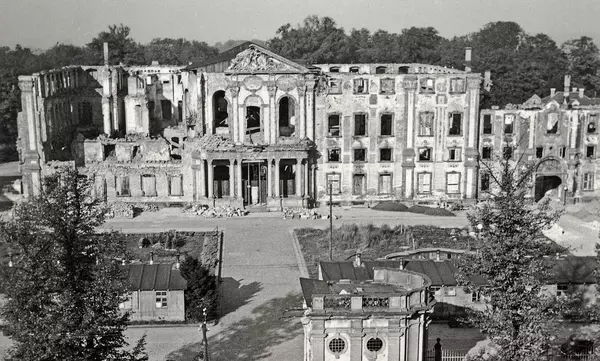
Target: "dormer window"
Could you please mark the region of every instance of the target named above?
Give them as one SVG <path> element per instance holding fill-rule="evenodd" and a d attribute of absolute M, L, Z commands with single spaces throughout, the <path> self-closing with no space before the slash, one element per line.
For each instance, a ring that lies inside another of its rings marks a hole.
<path fill-rule="evenodd" d="M 351 67 L 349 69 L 350 74 L 351 73 L 359 73 L 359 67 L 355 66 Z"/>
<path fill-rule="evenodd" d="M 380 67 L 376 67 L 375 72 L 377 74 L 385 74 L 387 70 L 387 67 L 383 66 L 378 66 Z"/>
<path fill-rule="evenodd" d="M 359 78 L 361 79 L 354 79 L 354 85 L 353 89 L 355 94 L 367 94 L 368 92 L 368 81 L 365 79 Z"/>
<path fill-rule="evenodd" d="M 333 66 L 335 67 L 330 67 L 329 70 L 329 72 L 335 73 L 339 73 L 340 71 L 340 67 L 338 66 Z"/>
<path fill-rule="evenodd" d="M 410 67 L 408 66 L 400 66 L 398 69 L 398 74 L 408 74 L 409 72 Z"/>
<path fill-rule="evenodd" d="M 422 93 L 434 93 L 434 85 L 435 83 L 433 78 L 424 78 L 420 80 L 420 89 Z"/>

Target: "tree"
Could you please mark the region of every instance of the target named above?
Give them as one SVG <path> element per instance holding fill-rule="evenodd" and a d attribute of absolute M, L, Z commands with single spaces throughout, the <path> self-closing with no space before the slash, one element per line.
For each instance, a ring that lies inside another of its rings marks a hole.
<path fill-rule="evenodd" d="M 574 85 L 587 89 L 591 94 L 595 94 L 600 91 L 600 52 L 598 48 L 591 38 L 586 36 L 583 36 L 577 39 L 572 39 L 565 42 L 561 47 L 568 60 L 568 72 L 572 75 Z"/>
<path fill-rule="evenodd" d="M 103 43 L 107 41 L 109 49 L 109 63 L 114 65 L 122 62 L 127 65 L 137 65 L 144 64 L 143 50 L 141 46 L 134 41 L 130 36 L 130 28 L 122 24 L 118 25 L 110 25 L 107 31 L 100 32 L 87 46 L 93 53 L 93 59 L 96 64 L 104 64 Z"/>
<path fill-rule="evenodd" d="M 109 234 L 96 234 L 96 228 L 103 223 L 106 209 L 92 195 L 92 181 L 79 174 L 75 169 L 64 169 L 44 179 L 44 185 L 40 196 L 17 206 L 14 211 L 14 219 L 0 223 L 0 237 L 8 246 L 12 253 L 13 267 L 3 268 L 2 285 L 8 300 L 2 309 L 7 331 L 14 343 L 8 354 L 8 360 L 148 360 L 143 351 L 145 340 L 141 339 L 132 350 L 126 350 L 127 344 L 124 333 L 130 314 L 119 311 L 119 304 L 127 298 L 127 276 L 123 273 L 115 259 L 126 254 L 125 244 Z"/>
<path fill-rule="evenodd" d="M 206 307 L 207 316 L 214 317 L 216 314 L 218 299 L 218 292 L 217 288 L 216 277 L 212 275 L 209 269 L 203 266 L 197 258 L 189 256 L 188 255 L 180 267 L 180 271 L 183 278 L 187 281 L 187 285 L 185 293 L 185 299 L 186 319 L 194 321 L 204 321 L 203 311 Z"/>
<path fill-rule="evenodd" d="M 144 51 L 146 63 L 150 63 L 157 60 L 160 64 L 179 65 L 189 64 L 189 62 L 205 60 L 218 54 L 217 48 L 210 46 L 206 42 L 191 41 L 181 38 L 177 39 L 165 38 L 155 38 L 148 44 L 144 46 Z"/>
<path fill-rule="evenodd" d="M 480 312 L 469 311 L 469 320 L 497 346 L 499 360 L 537 360 L 544 351 L 548 349 L 561 315 L 561 302 L 556 297 L 542 291 L 542 287 L 552 271 L 551 258 L 545 256 L 556 254 L 554 246 L 539 236 L 542 230 L 547 229 L 558 220 L 561 211 L 552 209 L 548 196 L 537 203 L 532 203 L 529 196 L 533 173 L 538 164 L 528 164 L 521 159 L 514 159 L 512 151 L 505 150 L 495 164 L 481 163 L 481 167 L 491 175 L 491 189 L 486 200 L 473 207 L 467 214 L 472 229 L 480 229 L 478 253 L 462 258 L 458 265 L 461 284 L 478 293 L 486 300 L 486 309 Z M 481 275 L 487 281 L 484 286 L 471 285 L 468 275 Z"/>

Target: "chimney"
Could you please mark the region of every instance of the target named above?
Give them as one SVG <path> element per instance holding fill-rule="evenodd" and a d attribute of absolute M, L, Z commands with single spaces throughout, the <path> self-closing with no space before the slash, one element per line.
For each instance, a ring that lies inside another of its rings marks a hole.
<path fill-rule="evenodd" d="M 400 260 L 399 268 L 400 270 L 404 270 L 404 258 L 401 257 L 399 260 Z"/>
<path fill-rule="evenodd" d="M 356 267 L 360 267 L 362 266 L 361 253 L 362 252 L 358 251 L 355 256 L 355 260 L 354 265 Z"/>
<path fill-rule="evenodd" d="M 556 92 L 556 88 L 551 88 L 550 91 L 551 91 L 550 96 L 553 97 L 554 97 Z"/>
<path fill-rule="evenodd" d="M 154 259 L 154 252 L 151 252 L 150 255 L 150 260 L 149 264 L 152 265 L 153 265 Z"/>
<path fill-rule="evenodd" d="M 126 265 L 126 263 L 125 259 L 122 259 L 122 265 Z"/>
<path fill-rule="evenodd" d="M 569 93 L 571 77 L 570 75 L 565 75 L 564 80 L 564 93 Z"/>
<path fill-rule="evenodd" d="M 181 254 L 177 253 L 176 258 L 176 269 L 180 269 L 180 255 Z"/>
<path fill-rule="evenodd" d="M 13 267 L 13 257 L 12 253 L 9 253 L 9 262 L 8 266 L 11 267 Z"/>
<path fill-rule="evenodd" d="M 471 62 L 472 48 L 470 47 L 466 47 L 465 50 L 465 71 L 467 72 L 471 72 Z"/>
<path fill-rule="evenodd" d="M 105 66 L 109 66 L 109 55 L 108 44 L 109 43 L 105 42 L 103 44 L 104 63 Z"/>
<path fill-rule="evenodd" d="M 578 88 L 577 87 L 573 87 L 572 90 L 573 93 L 577 93 L 578 92 Z"/>
<path fill-rule="evenodd" d="M 436 255 L 436 261 L 440 261 L 440 250 L 437 250 Z"/>

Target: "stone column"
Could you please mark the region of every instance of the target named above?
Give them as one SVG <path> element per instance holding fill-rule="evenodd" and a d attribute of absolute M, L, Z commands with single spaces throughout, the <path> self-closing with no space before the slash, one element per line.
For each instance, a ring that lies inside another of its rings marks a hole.
<path fill-rule="evenodd" d="M 357 320 L 351 320 L 350 338 L 348 347 L 350 352 L 350 361 L 359 361 L 363 360 L 362 353 L 362 347 L 363 329 L 362 318 Z"/>
<path fill-rule="evenodd" d="M 214 170 L 212 162 L 212 159 L 208 159 L 207 162 L 207 167 L 208 187 L 208 195 L 209 200 L 213 198 L 214 174 Z"/>
<path fill-rule="evenodd" d="M 274 181 L 274 197 L 279 199 L 280 195 L 280 159 L 275 157 Z"/>
<path fill-rule="evenodd" d="M 314 116 L 314 109 L 315 89 L 316 81 L 311 79 L 306 81 L 306 85 L 307 87 L 305 100 L 306 104 L 305 129 L 304 137 L 314 140 L 314 125 L 315 121 Z"/>
<path fill-rule="evenodd" d="M 272 197 L 273 193 L 273 168 L 272 163 L 273 159 L 269 158 L 267 160 L 268 169 L 267 174 L 267 197 Z"/>
<path fill-rule="evenodd" d="M 308 198 L 310 194 L 309 187 L 309 163 L 307 158 L 303 168 L 304 174 L 303 193 L 304 197 L 307 198 Z"/>
<path fill-rule="evenodd" d="M 232 113 L 229 119 L 230 123 L 230 126 L 233 126 L 233 140 L 235 144 L 241 144 L 240 136 L 241 130 L 240 132 L 239 115 L 238 117 L 239 112 L 238 97 L 239 92 L 239 88 L 236 82 L 230 86 L 229 90 L 231 94 L 232 104 Z M 212 125 L 211 128 L 212 131 Z"/>
<path fill-rule="evenodd" d="M 36 195 L 40 193 L 41 186 L 40 165 L 40 156 L 38 153 L 38 140 L 39 134 L 38 122 L 34 110 L 34 106 L 33 81 L 31 76 L 18 76 L 18 84 L 21 91 L 21 96 L 22 112 L 18 114 L 19 119 L 18 124 L 24 124 L 28 127 L 26 135 L 27 143 L 20 143 L 23 147 L 22 153 L 23 163 L 21 171 L 23 175 L 24 190 L 25 196 Z"/>
<path fill-rule="evenodd" d="M 198 174 L 199 175 L 198 180 L 199 184 L 198 185 L 199 189 L 199 193 L 202 198 L 206 198 L 205 179 L 204 159 L 200 159 Z"/>
<path fill-rule="evenodd" d="M 306 124 L 306 104 L 305 100 L 306 89 L 306 85 L 304 81 L 299 81 L 297 84 L 297 89 L 299 97 L 298 101 L 299 103 L 299 114 L 297 118 L 296 127 L 296 134 L 299 139 L 305 138 L 306 134 L 305 128 Z"/>
<path fill-rule="evenodd" d="M 275 113 L 275 109 L 277 108 L 276 99 L 275 97 L 277 88 L 274 82 L 267 82 L 267 88 L 269 96 L 269 109 L 268 122 L 265 122 L 264 135 L 265 142 L 268 144 L 275 144 L 278 131 L 278 127 L 276 118 Z"/>
<path fill-rule="evenodd" d="M 241 199 L 243 199 L 243 190 L 242 185 L 243 187 L 242 176 L 242 160 L 241 158 L 237 158 L 237 162 L 236 181 L 237 197 Z"/>
<path fill-rule="evenodd" d="M 297 158 L 296 162 L 297 161 L 295 169 L 295 195 L 298 196 L 302 196 L 302 190 L 301 186 L 302 178 L 302 158 Z"/>
<path fill-rule="evenodd" d="M 462 195 L 467 199 L 471 199 L 475 197 L 477 185 L 477 176 L 476 172 L 478 151 L 477 138 L 478 111 L 479 107 L 479 91 L 481 80 L 479 74 L 475 77 L 467 79 L 468 91 L 468 116 L 465 117 L 468 124 L 468 133 L 466 141 L 465 160 L 466 178 L 464 182 L 465 187 Z"/>
<path fill-rule="evenodd" d="M 407 140 L 406 147 L 402 152 L 403 156 L 402 165 L 404 173 L 403 181 L 404 189 L 404 198 L 409 199 L 413 198 L 413 194 L 414 185 L 412 181 L 413 177 L 415 151 L 414 150 L 414 133 L 415 111 L 415 103 L 417 84 L 418 81 L 416 76 L 406 76 L 403 83 L 403 86 L 406 91 L 407 130 L 406 139 Z"/>
<path fill-rule="evenodd" d="M 233 198 L 235 197 L 235 187 L 237 182 L 235 182 L 234 165 L 234 160 L 230 158 L 229 163 L 230 161 L 229 168 L 229 183 L 230 197 Z"/>

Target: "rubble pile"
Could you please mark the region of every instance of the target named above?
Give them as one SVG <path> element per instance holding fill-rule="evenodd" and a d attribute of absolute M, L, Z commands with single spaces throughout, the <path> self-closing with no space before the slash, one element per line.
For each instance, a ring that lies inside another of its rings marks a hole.
<path fill-rule="evenodd" d="M 109 218 L 120 217 L 129 218 L 134 218 L 134 206 L 131 204 L 116 202 L 108 204 L 108 210 L 104 217 Z"/>
<path fill-rule="evenodd" d="M 213 208 L 211 208 L 206 205 L 191 205 L 193 206 L 184 209 L 184 212 L 190 213 L 207 218 L 224 218 L 240 216 L 244 216 L 248 214 L 248 212 L 242 209 L 234 207 L 228 206 L 220 206 Z"/>
<path fill-rule="evenodd" d="M 315 209 L 295 208 L 285 208 L 283 212 L 283 219 L 312 219 L 310 220 L 319 219 L 329 219 L 329 215 L 322 215 L 318 213 Z M 340 217 L 333 215 L 334 219 L 338 219 Z"/>

